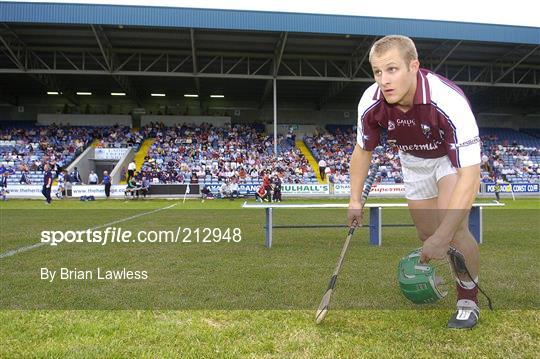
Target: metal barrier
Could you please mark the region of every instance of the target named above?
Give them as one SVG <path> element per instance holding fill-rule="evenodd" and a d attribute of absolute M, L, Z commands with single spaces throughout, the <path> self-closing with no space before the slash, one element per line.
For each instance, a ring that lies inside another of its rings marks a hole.
<path fill-rule="evenodd" d="M 241 208 L 254 209 L 265 209 L 265 246 L 270 249 L 272 245 L 273 228 L 344 228 L 348 226 L 344 225 L 322 224 L 308 225 L 273 225 L 273 210 L 281 208 L 283 209 L 308 208 L 348 208 L 348 204 L 274 204 L 270 203 L 266 204 L 262 203 L 252 204 L 245 202 Z M 382 212 L 383 208 L 392 208 L 407 207 L 407 203 L 366 203 L 365 208 L 370 208 L 369 227 L 370 244 L 380 246 L 382 245 L 382 227 L 411 227 L 415 225 L 411 224 L 382 224 Z M 475 239 L 479 244 L 483 242 L 482 213 L 483 207 L 497 207 L 504 206 L 504 203 L 474 203 L 471 209 L 469 217 L 469 228 Z"/>

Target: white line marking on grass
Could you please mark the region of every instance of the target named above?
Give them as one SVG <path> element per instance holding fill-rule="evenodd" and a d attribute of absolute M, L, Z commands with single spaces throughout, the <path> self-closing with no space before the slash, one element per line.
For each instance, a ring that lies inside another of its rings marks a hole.
<path fill-rule="evenodd" d="M 116 224 L 124 222 L 144 216 L 148 215 L 164 210 L 169 209 L 177 205 L 177 203 L 161 208 L 135 215 L 122 219 L 118 220 L 91 228 L 88 230 L 94 230 L 110 226 Z M 4 253 L 0 254 L 0 259 L 12 256 L 16 254 L 24 252 L 49 244 L 44 242 L 40 242 L 29 246 L 23 247 L 8 251 Z"/>

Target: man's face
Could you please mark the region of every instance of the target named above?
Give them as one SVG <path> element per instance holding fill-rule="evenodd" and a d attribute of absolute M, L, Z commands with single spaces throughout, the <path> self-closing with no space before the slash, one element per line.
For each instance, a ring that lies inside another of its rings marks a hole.
<path fill-rule="evenodd" d="M 392 49 L 378 56 L 376 55 L 372 57 L 371 64 L 375 80 L 382 92 L 386 100 L 390 104 L 394 104 L 406 106 L 411 106 L 413 100 L 416 87 L 416 78 L 419 66 L 418 60 L 413 60 L 408 64 L 406 63 L 398 49 Z"/>

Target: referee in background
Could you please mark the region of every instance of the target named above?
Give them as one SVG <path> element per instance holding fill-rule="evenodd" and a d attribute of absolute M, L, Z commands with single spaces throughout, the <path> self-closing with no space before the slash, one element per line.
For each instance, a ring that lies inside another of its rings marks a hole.
<path fill-rule="evenodd" d="M 51 198 L 51 194 L 52 180 L 53 182 L 52 176 L 52 172 L 50 171 L 50 167 L 47 163 L 44 166 L 44 175 L 42 193 L 44 196 L 46 200 L 46 204 L 51 204 L 52 199 Z"/>
<path fill-rule="evenodd" d="M 108 176 L 108 171 L 104 171 L 101 183 L 105 186 L 105 193 L 107 200 L 110 196 L 111 182 L 111 179 L 109 175 Z"/>

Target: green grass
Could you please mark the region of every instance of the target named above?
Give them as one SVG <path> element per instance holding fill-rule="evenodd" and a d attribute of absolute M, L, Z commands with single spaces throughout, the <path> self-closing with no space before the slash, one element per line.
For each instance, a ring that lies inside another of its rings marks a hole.
<path fill-rule="evenodd" d="M 417 307 L 407 302 L 396 287 L 395 270 L 399 258 L 419 245 L 413 228 L 384 228 L 382 248 L 367 244 L 367 229 L 358 230 L 351 242 L 332 302 L 332 309 L 322 325 L 314 325 L 314 315 L 345 239 L 346 229 L 275 229 L 273 249 L 264 248 L 264 211 L 240 209 L 239 201 L 146 201 L 98 201 L 94 202 L 58 201 L 46 208 L 41 201 L 11 201 L 0 204 L 0 253 L 38 243 L 42 229 L 81 230 L 121 220 L 115 226 L 134 231 L 172 229 L 179 227 L 239 227 L 242 231 L 241 243 L 137 243 L 100 245 L 87 243 L 61 244 L 54 247 L 47 245 L 0 259 L 0 357 L 209 357 L 390 357 L 419 356 L 537 357 L 540 350 L 540 271 L 536 263 L 540 253 L 540 199 L 507 200 L 506 208 L 484 208 L 484 243 L 481 247 L 481 282 L 494 301 L 496 311 L 483 310 L 481 322 L 475 330 L 463 332 L 446 330 L 445 323 L 452 311 L 454 295 L 430 307 Z M 38 279 L 40 267 L 58 268 L 63 266 L 92 269 L 98 267 L 117 269 L 124 267 L 148 271 L 149 279 L 144 281 L 57 281 L 49 283 Z M 344 223 L 345 210 L 275 210 L 275 223 Z M 411 223 L 406 209 L 384 210 L 384 223 Z M 173 208 L 122 221 L 128 217 L 163 208 L 176 203 Z M 330 202 L 326 200 L 296 200 L 303 203 Z"/>
<path fill-rule="evenodd" d="M 370 357 L 486 357 L 537 357 L 539 349 L 538 312 L 532 310 L 485 312 L 481 325 L 472 331 L 451 331 L 444 328 L 447 311 L 425 311 L 419 315 L 413 311 L 338 311 L 331 313 L 324 324 L 318 326 L 313 323 L 313 312 L 301 311 L 32 311 L 28 312 L 12 311 L 0 313 L 2 322 L 2 357 L 26 356 L 45 357 L 175 357 L 204 358 L 227 357 L 335 358 Z"/>

